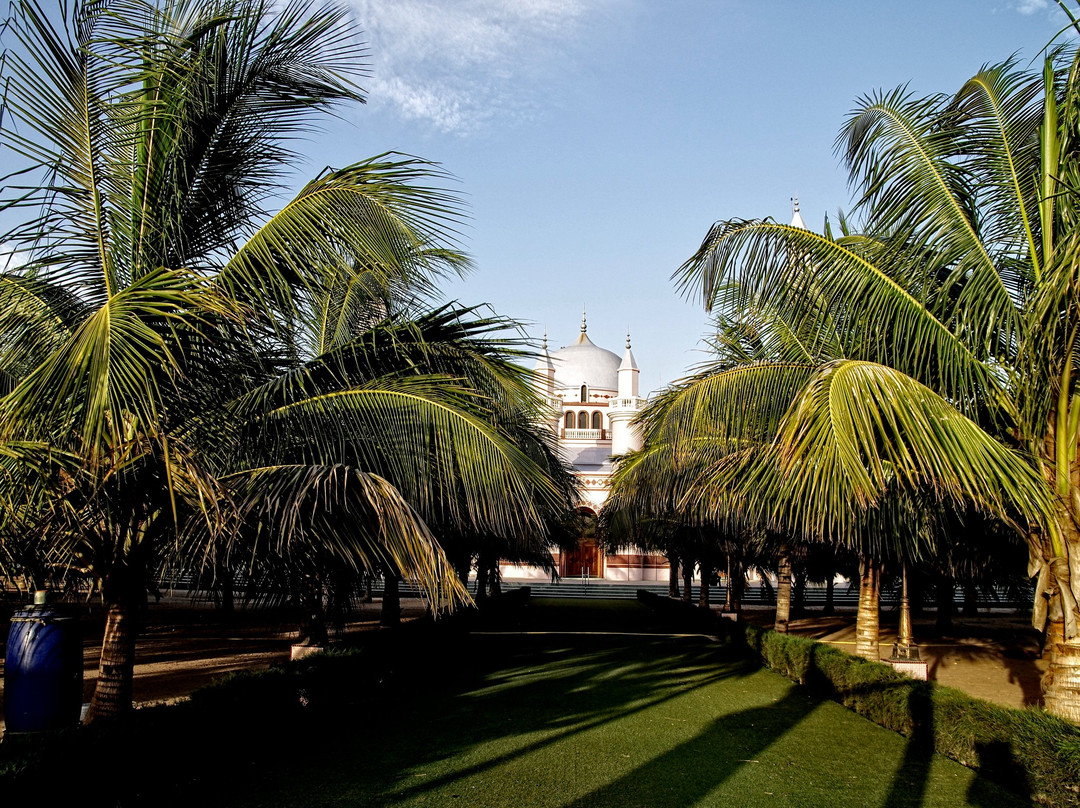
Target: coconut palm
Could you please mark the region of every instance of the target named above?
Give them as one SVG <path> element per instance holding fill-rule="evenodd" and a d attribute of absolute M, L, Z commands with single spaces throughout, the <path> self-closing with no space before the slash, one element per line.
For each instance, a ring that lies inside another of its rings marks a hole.
<path fill-rule="evenodd" d="M 1076 198 L 1080 112 L 1077 61 L 1057 53 L 1040 73 L 1023 70 L 1012 60 L 985 67 L 954 95 L 915 96 L 903 88 L 862 98 L 837 140 L 858 193 L 859 233 L 819 234 L 767 220 L 729 220 L 714 225 L 698 251 L 677 273 L 681 285 L 710 307 L 753 303 L 779 310 L 789 320 L 841 335 L 846 355 L 826 362 L 806 362 L 796 370 L 772 365 L 729 374 L 731 402 L 753 400 L 779 415 L 766 452 L 726 482 L 737 485 L 770 520 L 817 535 L 846 535 L 893 490 L 967 504 L 1025 531 L 1037 587 L 1034 622 L 1050 634 L 1051 662 L 1045 695 L 1047 708 L 1080 722 L 1078 617 L 1080 492 L 1076 451 L 1080 404 L 1073 366 L 1078 326 Z M 717 403 L 715 416 L 730 417 L 732 434 L 739 435 L 746 417 Z M 732 279 L 742 282 L 735 299 L 723 299 Z"/>
<path fill-rule="evenodd" d="M 355 80 L 364 54 L 349 16 L 341 7 L 251 0 L 120 0 L 65 4 L 46 13 L 34 0 L 19 0 L 8 19 L 2 144 L 24 164 L 5 180 L 2 207 L 11 259 L 0 280 L 0 373 L 7 392 L 0 401 L 3 527 L 34 523 L 51 562 L 77 567 L 94 579 L 108 615 L 92 719 L 129 708 L 134 641 L 150 578 L 169 554 L 214 558 L 234 547 L 252 547 L 317 572 L 319 553 L 357 570 L 380 566 L 418 579 L 438 608 L 468 598 L 425 520 L 503 534 L 538 534 L 561 492 L 508 414 L 529 409 L 520 373 L 507 373 L 509 354 L 469 343 L 471 325 L 460 325 L 457 340 L 401 339 L 401 317 L 381 328 L 396 303 L 424 298 L 444 275 L 467 267 L 454 238 L 460 207 L 436 167 L 411 157 L 388 155 L 321 172 L 275 213 L 273 206 L 298 158 L 290 145 L 335 104 L 364 100 Z"/>

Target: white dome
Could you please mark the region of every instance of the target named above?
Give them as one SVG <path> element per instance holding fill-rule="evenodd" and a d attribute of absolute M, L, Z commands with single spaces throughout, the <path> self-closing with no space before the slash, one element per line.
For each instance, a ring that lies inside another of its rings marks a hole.
<path fill-rule="evenodd" d="M 591 388 L 614 391 L 618 390 L 618 371 L 621 361 L 619 355 L 595 345 L 583 331 L 574 344 L 561 348 L 551 355 L 555 368 L 557 387 L 567 389 L 578 387 L 583 384 Z"/>

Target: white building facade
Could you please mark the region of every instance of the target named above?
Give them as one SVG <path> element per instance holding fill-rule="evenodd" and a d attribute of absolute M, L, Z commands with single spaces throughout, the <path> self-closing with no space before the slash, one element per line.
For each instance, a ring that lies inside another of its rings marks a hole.
<path fill-rule="evenodd" d="M 594 344 L 588 337 L 584 313 L 580 333 L 576 341 L 549 354 L 546 341 L 533 371 L 537 390 L 548 403 L 549 425 L 557 436 L 560 451 L 579 479 L 582 496 L 577 508 L 588 521 L 594 522 L 609 493 L 614 457 L 642 447 L 640 429 L 631 422 L 646 403 L 639 390 L 640 372 L 630 346 L 629 334 L 622 357 Z M 619 581 L 668 580 L 668 566 L 665 556 L 646 554 L 634 548 L 623 549 L 611 556 L 598 551 L 595 535 L 586 531 L 575 551 L 552 553 L 560 576 L 598 578 Z M 535 569 L 508 565 L 503 567 L 503 578 L 534 578 L 547 574 Z"/>

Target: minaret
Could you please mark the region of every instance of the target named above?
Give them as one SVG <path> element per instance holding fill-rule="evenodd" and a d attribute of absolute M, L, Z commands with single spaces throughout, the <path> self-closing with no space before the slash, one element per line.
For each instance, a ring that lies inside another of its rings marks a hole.
<path fill-rule="evenodd" d="M 642 440 L 640 429 L 631 423 L 635 416 L 645 405 L 645 400 L 639 397 L 639 369 L 631 349 L 630 333 L 628 329 L 625 352 L 618 370 L 618 395 L 609 409 L 609 420 L 611 427 L 612 454 L 617 456 L 641 448 Z"/>
<path fill-rule="evenodd" d="M 636 399 L 639 394 L 639 376 L 640 372 L 632 352 L 630 334 L 628 329 L 625 352 L 618 370 L 618 399 Z"/>
<path fill-rule="evenodd" d="M 533 367 L 534 381 L 535 388 L 540 395 L 549 398 L 553 398 L 555 393 L 555 368 L 548 351 L 547 334 L 545 330 L 542 345 L 542 350 Z"/>
<path fill-rule="evenodd" d="M 555 397 L 555 368 L 548 350 L 547 335 L 545 330 L 541 353 L 533 367 L 533 387 L 546 405 L 546 415 L 545 422 L 558 433 L 560 414 L 560 404 Z"/>

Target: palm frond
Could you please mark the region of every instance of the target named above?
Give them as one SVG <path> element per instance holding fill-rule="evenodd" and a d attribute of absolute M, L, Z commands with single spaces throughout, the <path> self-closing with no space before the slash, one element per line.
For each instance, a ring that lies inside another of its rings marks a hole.
<path fill-rule="evenodd" d="M 217 277 L 217 282 L 235 299 L 246 301 L 275 321 L 289 322 L 307 298 L 333 288 L 336 279 L 354 274 L 352 267 L 361 266 L 380 285 L 406 284 L 420 290 L 447 272 L 461 272 L 469 265 L 466 259 L 452 249 L 461 215 L 457 198 L 444 190 L 419 184 L 441 176 L 433 165 L 410 157 L 382 155 L 339 170 L 330 170 L 307 184 L 293 200 L 269 220 L 232 256 Z"/>
<path fill-rule="evenodd" d="M 757 461 L 763 475 L 779 474 L 779 487 L 773 486 L 772 514 L 783 513 L 785 522 L 800 524 L 806 533 L 838 537 L 851 530 L 858 514 L 878 506 L 893 484 L 912 492 L 931 492 L 936 498 L 971 503 L 1005 522 L 1033 526 L 1054 524 L 1055 512 L 1050 494 L 1035 464 L 997 441 L 938 395 L 896 370 L 871 363 L 845 360 L 824 367 L 792 407 L 767 458 Z M 752 496 L 756 483 L 750 482 L 746 491 Z"/>
<path fill-rule="evenodd" d="M 722 291 L 730 307 L 769 307 L 789 321 L 827 324 L 840 343 L 844 355 L 861 357 L 899 368 L 942 392 L 966 409 L 979 398 L 994 400 L 1008 412 L 1009 402 L 1000 394 L 1001 382 L 990 364 L 991 346 L 983 342 L 968 342 L 971 334 L 958 326 L 926 296 L 917 296 L 882 267 L 895 260 L 904 260 L 904 254 L 875 239 L 848 237 L 835 242 L 812 232 L 769 221 L 733 220 L 714 224 L 698 251 L 675 273 L 684 292 L 697 285 L 707 308 L 713 307 Z"/>
<path fill-rule="evenodd" d="M 289 465 L 254 468 L 222 478 L 236 499 L 242 521 L 262 525 L 268 549 L 289 564 L 290 557 L 300 558 L 313 553 L 326 552 L 357 570 L 387 567 L 417 581 L 427 593 L 436 611 L 472 601 L 423 520 L 388 481 L 350 467 Z"/>

